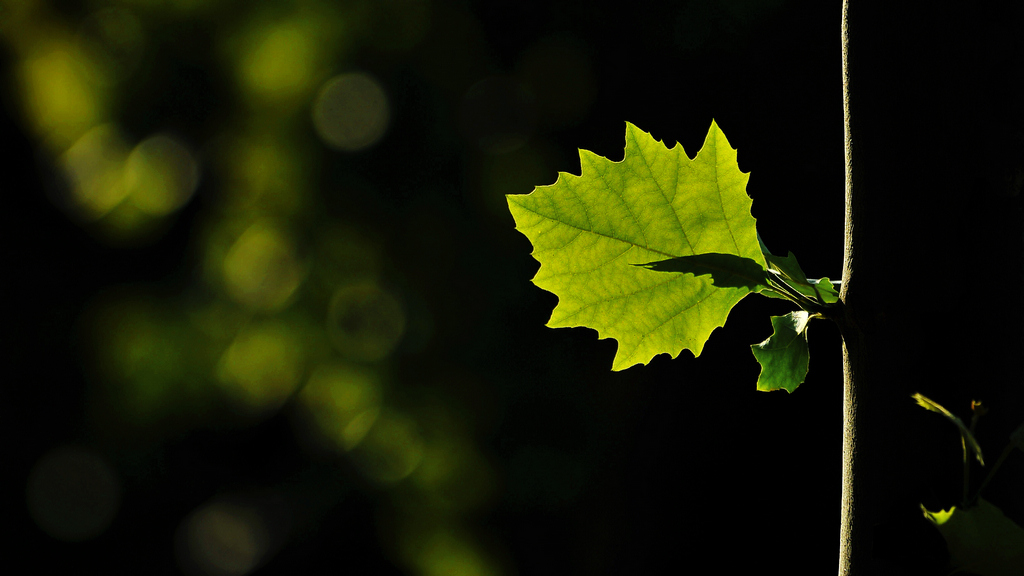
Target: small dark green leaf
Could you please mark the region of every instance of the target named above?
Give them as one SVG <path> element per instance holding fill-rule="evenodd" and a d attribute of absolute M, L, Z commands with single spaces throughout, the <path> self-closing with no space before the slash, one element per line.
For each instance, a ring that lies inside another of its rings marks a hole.
<path fill-rule="evenodd" d="M 773 335 L 765 341 L 751 346 L 753 354 L 762 367 L 757 383 L 757 389 L 761 391 L 784 389 L 791 394 L 804 381 L 808 370 L 809 358 L 807 327 L 810 317 L 809 312 L 798 310 L 782 316 L 772 316 L 771 320 L 774 331 Z"/>
<path fill-rule="evenodd" d="M 829 304 L 837 302 L 839 299 L 839 295 L 835 285 L 831 282 L 829 278 L 825 277 L 818 280 L 810 280 L 818 289 L 818 291 L 825 303 Z"/>
<path fill-rule="evenodd" d="M 791 251 L 785 258 L 771 254 L 771 253 L 758 234 L 758 241 L 769 270 L 776 275 L 777 281 L 781 281 L 804 296 L 815 301 L 821 301 L 828 305 L 839 301 L 839 294 L 828 278 L 814 279 L 809 279 L 800 266 L 795 256 Z"/>
<path fill-rule="evenodd" d="M 776 270 L 795 284 L 802 285 L 810 285 L 808 279 L 802 270 L 794 254 L 790 251 L 785 258 L 769 254 L 765 254 L 765 258 L 770 268 Z"/>
<path fill-rule="evenodd" d="M 726 253 L 708 253 L 673 258 L 640 265 L 654 271 L 688 273 L 696 276 L 709 275 L 714 286 L 721 288 L 746 288 L 751 291 L 758 292 L 769 288 L 767 276 L 762 264 L 752 259 Z"/>

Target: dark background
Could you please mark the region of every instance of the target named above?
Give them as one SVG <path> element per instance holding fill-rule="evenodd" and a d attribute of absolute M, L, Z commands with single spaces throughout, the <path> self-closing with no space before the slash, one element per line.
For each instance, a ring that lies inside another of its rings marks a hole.
<path fill-rule="evenodd" d="M 558 171 L 578 173 L 577 147 L 620 160 L 625 120 L 695 155 L 713 117 L 739 152 L 760 234 L 775 252 L 795 251 L 810 276 L 841 276 L 844 178 L 839 2 L 721 0 L 602 6 L 589 2 L 392 2 L 384 13 L 358 20 L 360 33 L 327 74 L 358 69 L 374 76 L 389 95 L 392 117 L 384 139 L 368 150 L 346 154 L 324 147 L 309 124 L 308 104 L 298 104 L 287 135 L 298 148 L 314 207 L 291 217 L 301 251 L 314 245 L 317 231 L 338 222 L 357 230 L 379 253 L 384 280 L 399 296 L 407 315 L 405 335 L 388 358 L 367 364 L 387 380 L 386 402 L 426 431 L 435 406 L 476 458 L 450 489 L 463 492 L 484 484 L 483 496 L 443 514 L 419 503 L 407 479 L 387 484 L 369 480 L 352 458 L 311 446 L 292 402 L 258 418 L 237 418 L 214 400 L 196 407 L 179 397 L 152 418 L 121 418 L 102 367 L 105 313 L 101 303 L 142 300 L 152 316 L 171 322 L 196 302 L 225 297 L 203 282 L 203 235 L 230 226 L 220 198 L 228 185 L 213 156 L 199 152 L 203 176 L 192 200 L 148 234 L 116 238 L 60 209 L 59 150 L 48 149 L 26 108 L 18 74 L 33 33 L 3 28 L 5 178 L 3 220 L 8 329 L 2 343 L 9 366 L 0 402 L 7 427 L 5 475 L 10 480 L 5 545 L 43 573 L 130 570 L 141 573 L 229 573 L 197 569 L 182 548 L 181 525 L 210 502 L 242 502 L 275 528 L 255 574 L 433 573 L 402 550 L 441 524 L 487 559 L 488 570 L 450 569 L 453 574 L 640 574 L 666 566 L 672 572 L 781 569 L 794 574 L 835 570 L 839 518 L 842 379 L 840 338 L 825 322 L 811 328 L 812 361 L 808 379 L 795 394 L 755 392 L 758 366 L 747 349 L 770 335 L 769 315 L 787 311 L 781 303 L 753 297 L 741 302 L 698 359 L 657 357 L 650 365 L 611 373 L 615 344 L 586 329 L 554 330 L 543 327 L 556 298 L 528 283 L 537 266 L 500 197 L 553 182 Z M 259 121 L 260 112 L 245 109 L 216 46 L 261 9 L 272 20 L 318 2 L 253 3 L 224 1 L 190 12 L 155 4 L 112 3 L 136 14 L 147 36 L 142 62 L 115 85 L 110 117 L 134 140 L 169 129 L 200 150 L 240 124 Z M 67 542 L 38 527 L 26 503 L 26 485 L 44 453 L 71 443 L 99 456 L 118 479 L 120 501 L 110 526 L 88 540 Z M 954 504 L 960 490 L 956 431 L 935 418 L 936 442 L 949 443 L 949 461 L 936 463 L 933 486 L 922 487 L 921 500 L 934 509 Z M 40 3 L 23 26 L 57 22 L 71 30 L 104 3 Z M 394 48 L 402 12 L 428 4 L 429 21 L 416 44 Z M 215 386 L 210 366 L 199 361 L 184 372 L 191 387 Z M 295 304 L 278 314 L 317 309 L 302 285 Z M 969 398 L 935 398 L 963 416 Z M 203 342 L 186 338 L 173 341 L 185 357 Z M 507 150 L 485 144 L 494 134 L 514 137 Z M 428 547 L 444 558 L 457 558 L 456 547 Z M 572 48 L 544 57 L 544 46 Z"/>

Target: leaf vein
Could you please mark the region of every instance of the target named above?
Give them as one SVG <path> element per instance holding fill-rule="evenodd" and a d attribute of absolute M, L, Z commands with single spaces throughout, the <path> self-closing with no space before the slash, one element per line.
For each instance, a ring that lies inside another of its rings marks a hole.
<path fill-rule="evenodd" d="M 549 215 L 540 212 L 524 205 L 519 205 L 520 208 L 541 217 L 562 225 L 584 232 L 589 232 L 608 239 L 659 254 L 670 257 L 678 257 L 678 254 L 673 254 L 625 240 L 594 229 L 586 229 L 570 223 L 559 220 Z"/>
<path fill-rule="evenodd" d="M 655 175 L 652 167 L 643 150 L 636 141 L 634 136 L 630 136 L 636 146 L 637 146 L 638 154 L 652 181 L 660 194 L 665 201 L 669 209 L 676 221 L 679 230 L 690 249 L 690 253 L 695 253 L 695 249 L 689 238 L 673 205 L 673 201 L 669 199 L 667 193 Z M 678 183 L 678 162 L 676 168 L 676 180 Z M 673 193 L 673 200 L 675 195 Z"/>
<path fill-rule="evenodd" d="M 721 187 L 719 180 L 719 172 L 718 149 L 717 143 L 713 139 L 715 170 L 714 168 L 715 188 L 723 217 L 724 222 L 734 246 L 736 254 L 741 254 L 740 249 L 724 206 L 724 200 Z"/>

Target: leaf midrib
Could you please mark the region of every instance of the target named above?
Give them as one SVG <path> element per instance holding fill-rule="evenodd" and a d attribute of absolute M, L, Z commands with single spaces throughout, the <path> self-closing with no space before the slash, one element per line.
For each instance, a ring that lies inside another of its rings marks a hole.
<path fill-rule="evenodd" d="M 672 258 L 686 256 L 686 254 L 673 254 L 647 246 L 643 246 L 593 229 L 587 229 L 552 217 L 518 203 L 517 202 L 516 206 L 524 210 L 553 222 L 584 232 L 595 234 L 599 236 L 658 254 Z"/>

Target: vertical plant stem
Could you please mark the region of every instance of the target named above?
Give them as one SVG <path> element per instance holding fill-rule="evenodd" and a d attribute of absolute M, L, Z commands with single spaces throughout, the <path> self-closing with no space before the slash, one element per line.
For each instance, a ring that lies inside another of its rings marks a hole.
<path fill-rule="evenodd" d="M 1024 16 L 1024 4 L 1008 0 L 921 6 L 877 0 L 843 0 L 842 31 L 846 214 L 841 305 L 834 315 L 843 336 L 844 360 L 842 519 L 840 529 L 840 576 L 871 576 L 941 572 L 943 560 L 931 551 L 936 533 L 919 514 L 921 499 L 931 490 L 941 490 L 932 471 L 943 450 L 918 424 L 911 395 L 917 391 L 933 397 L 996 397 L 1006 386 L 999 383 L 1019 381 L 1019 350 L 1022 344 L 1020 283 L 1010 282 L 999 298 L 1000 313 L 971 315 L 969 337 L 957 338 L 954 354 L 940 338 L 966 310 L 956 303 L 955 290 L 912 288 L 907 279 L 931 277 L 946 262 L 969 262 L 970 269 L 1019 278 L 1024 199 L 1024 115 L 1020 112 L 1018 88 L 1008 78 L 1022 73 L 1024 45 L 1016 44 L 1012 24 Z M 950 505 L 961 495 L 954 485 L 947 497 Z"/>
<path fill-rule="evenodd" d="M 969 461 L 966 437 L 962 434 L 961 435 L 963 466 L 963 492 L 961 501 L 962 505 L 966 505 L 969 497 L 969 473 L 970 465 Z"/>
<path fill-rule="evenodd" d="M 857 42 L 861 42 L 857 25 L 864 22 L 863 12 L 857 12 L 851 27 L 850 0 L 843 0 L 842 24 L 845 184 L 845 228 L 843 273 L 839 313 L 834 316 L 842 334 L 844 366 L 842 489 L 841 507 L 839 576 L 886 576 L 899 574 L 890 563 L 882 561 L 876 546 L 877 532 L 892 504 L 892 494 L 901 492 L 905 475 L 898 471 L 893 430 L 899 426 L 899 407 L 893 400 L 894 389 L 889 386 L 883 366 L 889 362 L 891 343 L 886 341 L 886 329 L 878 319 L 886 317 L 886 302 L 880 298 L 882 285 L 877 265 L 882 244 L 871 230 L 878 225 L 878 196 L 876 190 L 864 187 L 871 175 L 860 164 L 862 154 L 860 139 L 866 121 L 858 116 L 859 86 L 866 84 L 858 74 L 860 61 L 871 60 L 851 53 L 851 32 Z M 866 0 L 854 0 L 854 9 L 864 10 Z"/>
<path fill-rule="evenodd" d="M 853 539 L 854 492 L 853 485 L 854 457 L 856 453 L 856 398 L 853 386 L 854 375 L 851 370 L 852 365 L 847 344 L 847 328 L 844 332 L 843 354 L 844 368 L 842 488 L 839 564 L 839 576 L 848 576 L 854 550 Z M 845 301 L 851 277 L 853 249 L 852 244 L 852 162 L 850 130 L 849 89 L 849 70 L 848 53 L 849 49 L 848 0 L 843 0 L 841 36 L 843 66 L 842 71 L 843 85 L 844 134 L 845 190 L 845 227 L 844 260 L 840 299 Z M 840 322 L 841 329 L 846 328 L 845 317 Z"/>

